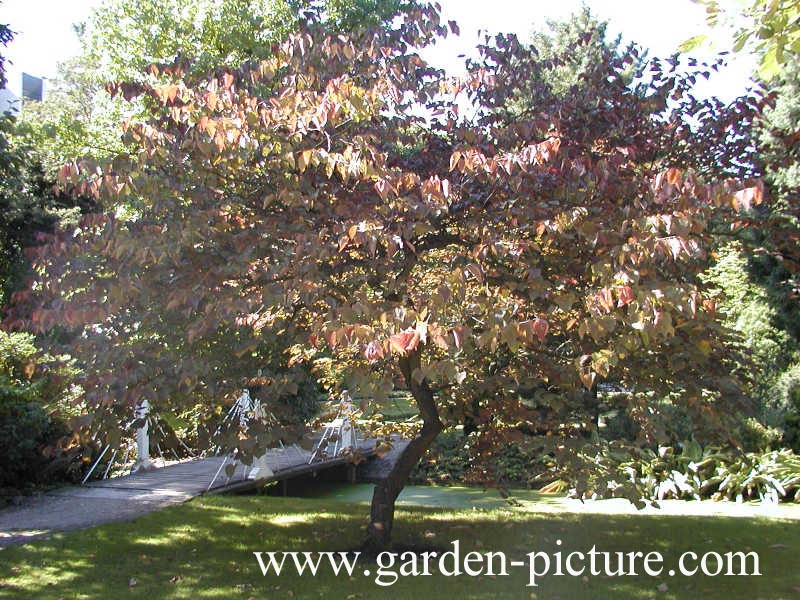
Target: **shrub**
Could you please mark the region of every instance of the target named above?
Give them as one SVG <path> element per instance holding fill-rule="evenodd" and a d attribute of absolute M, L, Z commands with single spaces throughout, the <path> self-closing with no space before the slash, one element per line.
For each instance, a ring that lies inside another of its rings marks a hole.
<path fill-rule="evenodd" d="M 17 488 L 33 482 L 41 482 L 47 470 L 48 459 L 43 452 L 44 448 L 55 443 L 66 431 L 60 422 L 52 420 L 46 409 L 35 400 L 37 394 L 34 386 L 9 385 L 0 378 L 0 486 Z"/>
<path fill-rule="evenodd" d="M 789 449 L 743 453 L 732 448 L 725 449 L 688 440 L 672 446 L 662 446 L 656 449 L 637 449 L 633 454 L 624 448 L 625 442 L 616 440 L 594 447 L 581 456 L 592 469 L 573 469 L 572 473 L 586 473 L 586 479 L 576 478 L 558 470 L 551 455 L 537 448 L 513 441 L 494 452 L 491 467 L 498 482 L 541 488 L 548 492 L 568 492 L 575 496 L 602 498 L 625 497 L 642 506 L 645 500 L 656 503 L 665 499 L 727 499 L 739 501 L 753 499 L 800 502 L 800 457 Z M 455 429 L 440 435 L 412 475 L 412 482 L 445 484 L 470 483 L 470 474 L 474 465 L 462 433 Z M 756 438 L 761 435 L 774 441 L 779 432 L 765 428 L 752 418 L 750 425 Z M 611 481 L 611 486 L 600 482 Z"/>
<path fill-rule="evenodd" d="M 541 444 L 532 443 L 535 438 L 525 438 L 521 441 L 507 443 L 492 450 L 491 454 L 482 456 L 480 462 L 470 451 L 471 443 L 458 428 L 441 434 L 420 462 L 411 477 L 413 483 L 454 484 L 486 483 L 487 478 L 502 484 L 529 487 L 536 487 L 542 484 L 543 477 L 549 482 L 553 478 L 546 475 L 552 470 L 554 461 L 551 455 L 543 451 Z"/>
<path fill-rule="evenodd" d="M 757 498 L 777 502 L 782 499 L 800 502 L 800 458 L 790 450 L 784 450 L 759 453 L 751 453 L 717 467 L 716 479 L 722 478 L 716 495 L 737 500 Z"/>
<path fill-rule="evenodd" d="M 419 463 L 410 478 L 412 482 L 417 483 L 451 484 L 458 483 L 464 483 L 470 467 L 471 459 L 467 444 L 462 433 L 455 430 L 450 430 L 439 435 L 437 439 Z"/>
<path fill-rule="evenodd" d="M 788 449 L 744 454 L 711 446 L 702 447 L 694 441 L 686 441 L 679 447 L 662 446 L 656 451 L 647 450 L 634 460 L 617 451 L 617 444 L 608 444 L 599 451 L 585 456 L 585 460 L 599 464 L 604 472 L 604 477 L 591 479 L 571 492 L 576 495 L 581 492 L 599 498 L 626 497 L 640 504 L 645 500 L 656 502 L 666 499 L 727 499 L 739 501 L 757 499 L 775 502 L 782 500 L 800 501 L 800 458 Z M 602 480 L 613 480 L 615 475 L 617 480 L 611 485 L 601 485 Z"/>
<path fill-rule="evenodd" d="M 66 472 L 64 461 L 58 461 L 59 469 L 54 469 L 54 458 L 57 453 L 47 452 L 68 432 L 59 407 L 66 403 L 71 387 L 71 376 L 75 371 L 61 362 L 58 367 L 49 368 L 53 358 L 41 355 L 35 345 L 33 336 L 22 333 L 7 333 L 0 330 L 0 487 L 22 488 L 30 484 L 65 478 Z"/>
<path fill-rule="evenodd" d="M 769 391 L 765 418 L 768 423 L 783 429 L 783 443 L 796 451 L 800 451 L 800 363 L 793 365 L 782 374 Z"/>
<path fill-rule="evenodd" d="M 770 449 L 779 447 L 783 442 L 784 436 L 784 432 L 781 428 L 766 426 L 753 417 L 746 417 L 742 422 L 739 428 L 739 438 L 745 451 L 752 452 L 764 451 Z"/>

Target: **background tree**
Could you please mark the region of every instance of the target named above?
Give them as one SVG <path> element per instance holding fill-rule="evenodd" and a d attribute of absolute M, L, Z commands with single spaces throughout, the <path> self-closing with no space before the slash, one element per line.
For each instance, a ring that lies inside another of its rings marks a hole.
<path fill-rule="evenodd" d="M 756 375 L 749 392 L 758 400 L 760 422 L 778 427 L 777 441 L 773 431 L 762 437 L 759 447 L 781 443 L 797 448 L 800 408 L 797 391 L 800 387 L 797 376 L 798 320 L 799 313 L 797 275 L 800 260 L 797 251 L 799 241 L 797 187 L 797 132 L 800 127 L 796 100 L 798 71 L 796 53 L 800 45 L 800 6 L 794 1 L 767 1 L 754 0 L 732 10 L 717 2 L 706 2 L 709 24 L 734 30 L 734 51 L 750 51 L 759 54 L 761 61 L 757 80 L 762 89 L 769 91 L 760 110 L 755 113 L 735 106 L 736 114 L 744 117 L 739 124 L 730 123 L 744 151 L 739 164 L 761 175 L 774 202 L 748 216 L 752 226 L 721 252 L 719 262 L 709 274 L 725 295 L 745 301 L 726 301 L 722 306 L 728 322 L 740 336 L 737 343 L 748 350 L 749 360 L 741 366 Z M 730 155 L 729 148 L 722 146 L 716 156 Z M 684 46 L 690 48 L 703 40 L 695 38 Z"/>
<path fill-rule="evenodd" d="M 757 390 L 764 422 L 780 428 L 784 433 L 783 443 L 797 449 L 800 441 L 800 379 L 798 375 L 798 343 L 800 339 L 800 255 L 797 250 L 800 239 L 800 177 L 798 133 L 800 129 L 800 107 L 797 100 L 800 70 L 796 57 L 786 58 L 777 76 L 764 83 L 770 88 L 771 104 L 765 108 L 760 119 L 754 125 L 754 144 L 758 149 L 755 158 L 774 201 L 767 210 L 760 211 L 754 235 L 755 250 L 746 257 L 748 284 L 759 291 L 749 298 L 763 298 L 770 308 L 761 311 L 761 319 L 769 327 L 770 335 L 760 336 L 757 327 L 742 331 L 748 338 L 759 337 L 774 339 L 779 335 L 782 343 L 777 358 L 757 352 L 753 360 L 754 366 L 767 370 Z M 740 318 L 741 307 L 732 306 L 732 313 Z"/>
<path fill-rule="evenodd" d="M 799 41 L 800 6 L 795 2 L 762 2 L 758 0 L 745 4 L 741 12 L 727 10 L 718 2 L 706 2 L 709 25 L 727 26 L 735 30 L 734 51 L 754 51 L 762 57 L 759 72 L 761 87 L 770 92 L 755 114 L 740 104 L 732 106 L 734 119 L 726 127 L 735 132 L 741 151 L 738 164 L 763 178 L 774 201 L 749 217 L 751 226 L 721 253 L 719 263 L 709 275 L 727 296 L 745 301 L 727 301 L 722 305 L 729 323 L 741 336 L 739 343 L 749 351 L 750 357 L 743 367 L 756 375 L 750 392 L 759 400 L 761 422 L 786 429 L 784 443 L 796 444 L 799 407 L 793 399 L 791 390 L 798 389 L 796 370 L 798 335 L 798 311 L 797 274 L 800 261 L 798 256 L 797 145 L 797 131 L 800 126 L 796 100 L 798 67 L 795 56 Z M 711 155 L 710 169 L 721 162 L 717 157 L 731 156 L 731 144 L 725 144 Z M 691 47 L 701 40 L 693 40 L 685 45 Z"/>
<path fill-rule="evenodd" d="M 781 249 L 783 261 L 791 271 L 797 272 L 800 268 L 800 258 L 796 251 L 798 239 L 800 180 L 800 106 L 797 97 L 800 86 L 800 61 L 794 58 L 787 62 L 778 76 L 766 83 L 771 86 L 773 104 L 765 108 L 756 128 L 758 151 L 757 159 L 764 174 L 764 178 L 774 192 L 777 201 L 770 215 L 778 221 L 776 229 L 782 232 L 777 244 Z"/>
<path fill-rule="evenodd" d="M 777 75 L 782 65 L 800 50 L 800 4 L 795 0 L 750 0 L 740 4 L 732 10 L 716 0 L 696 0 L 706 7 L 708 25 L 713 27 L 724 26 L 733 30 L 733 50 L 737 52 L 746 49 L 760 54 L 760 64 L 759 73 L 762 78 L 768 80 Z M 702 35 L 689 39 L 681 48 L 687 52 L 706 41 L 707 35 Z"/>
<path fill-rule="evenodd" d="M 627 68 L 616 73 L 628 85 L 634 85 L 633 77 L 646 61 L 646 54 L 635 44 L 624 46 L 619 35 L 616 39 L 608 39 L 607 29 L 608 23 L 597 19 L 585 5 L 580 11 L 563 20 L 548 20 L 545 28 L 532 34 L 529 43 L 532 48 L 531 53 L 535 60 L 547 64 L 546 68 L 537 69 L 536 79 L 530 78 L 526 89 L 520 90 L 512 101 L 508 102 L 506 108 L 522 111 L 533 110 L 547 102 L 543 94 L 548 93 L 563 100 L 567 95 L 571 95 L 575 103 L 584 103 L 587 113 L 609 99 L 590 99 L 580 92 L 597 69 L 607 67 L 609 57 L 627 57 Z"/>
<path fill-rule="evenodd" d="M 796 412 L 786 398 L 776 401 L 777 382 L 797 361 L 797 301 L 786 294 L 786 273 L 774 259 L 765 253 L 755 254 L 746 246 L 738 242 L 728 242 L 719 250 L 715 263 L 706 274 L 708 281 L 720 291 L 720 310 L 725 326 L 735 333 L 732 343 L 740 347 L 747 360 L 730 367 L 750 382 L 748 390 L 756 402 L 755 410 L 746 416 L 763 424 L 783 429 L 786 412 Z M 746 442 L 749 450 L 762 449 L 757 438 Z M 775 446 L 780 438 L 767 440 L 766 445 Z"/>
<path fill-rule="evenodd" d="M 87 207 L 92 203 L 83 198 L 76 199 L 53 191 L 54 179 L 48 177 L 38 148 L 14 114 L 8 112 L 0 115 L 0 307 L 5 306 L 12 292 L 21 286 L 27 267 L 23 254 L 23 248 L 35 244 L 38 235 L 52 230 L 57 222 L 64 219 L 76 222 L 82 206 Z M 0 45 L 5 46 L 13 41 L 13 33 L 7 24 L 0 27 Z M 0 54 L 0 87 L 4 88 L 6 83 L 3 58 Z"/>
<path fill-rule="evenodd" d="M 13 39 L 13 33 L 7 24 L 0 24 L 0 44 L 7 46 Z M 5 57 L 0 53 L 0 89 L 5 88 L 7 82 L 5 66 Z"/>
<path fill-rule="evenodd" d="M 219 2 L 196 0 L 189 2 L 145 0 L 110 0 L 95 9 L 86 21 L 75 26 L 83 48 L 78 56 L 60 65 L 58 77 L 51 81 L 46 99 L 40 104 L 28 103 L 23 117 L 52 174 L 66 161 L 78 157 L 104 158 L 122 152 L 119 124 L 144 110 L 138 103 L 111 97 L 104 88 L 111 82 L 130 82 L 153 81 L 152 65 L 172 65 L 175 69 L 158 71 L 162 81 L 173 81 L 177 72 L 202 77 L 215 68 L 223 66 L 237 68 L 246 61 L 263 59 L 270 54 L 272 46 L 298 27 L 305 14 L 317 13 L 331 31 L 342 32 L 391 20 L 407 0 L 339 0 L 317 1 L 295 0 L 224 0 Z"/>
<path fill-rule="evenodd" d="M 41 483 L 44 479 L 57 480 L 66 476 L 68 464 L 61 459 L 79 448 L 68 443 L 60 445 L 61 437 L 69 433 L 65 422 L 76 410 L 69 403 L 77 398 L 72 387 L 75 373 L 68 360 L 45 355 L 37 346 L 31 334 L 0 332 L 0 484 L 2 488 L 22 489 L 32 483 Z M 21 287 L 30 267 L 23 254 L 24 248 L 41 242 L 39 237 L 53 231 L 58 223 L 77 222 L 82 206 L 87 206 L 86 199 L 53 192 L 53 180 L 46 179 L 37 150 L 20 138 L 18 118 L 11 113 L 0 114 L 0 311 L 4 312 L 11 295 Z M 0 28 L 0 43 L 4 46 L 12 41 L 13 35 L 9 27 L 3 24 Z M 3 58 L 0 54 L 0 88 L 6 84 Z"/>
<path fill-rule="evenodd" d="M 123 150 L 121 123 L 142 107 L 126 106 L 109 95 L 95 72 L 84 64 L 80 56 L 60 64 L 58 76 L 49 81 L 47 94 L 41 102 L 26 100 L 24 110 L 17 118 L 16 133 L 21 142 L 36 149 L 39 161 L 47 178 L 54 179 L 59 168 L 67 161 L 82 157 L 99 158 L 113 156 Z"/>
<path fill-rule="evenodd" d="M 188 3 L 169 0 L 166 4 L 154 1 L 115 0 L 99 7 L 79 29 L 84 45 L 83 59 L 106 81 L 140 81 L 151 64 L 185 63 L 190 73 L 202 76 L 212 69 L 223 66 L 238 68 L 242 63 L 267 57 L 273 45 L 280 42 L 291 32 L 295 31 L 306 15 L 317 14 L 331 32 L 343 32 L 362 27 L 374 27 L 391 20 L 403 6 L 414 4 L 405 0 L 223 0 L 219 2 L 196 0 Z"/>

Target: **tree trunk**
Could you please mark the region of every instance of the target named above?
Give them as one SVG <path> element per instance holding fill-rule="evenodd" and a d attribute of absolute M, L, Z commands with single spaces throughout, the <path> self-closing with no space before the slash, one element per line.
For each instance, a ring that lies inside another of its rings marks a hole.
<path fill-rule="evenodd" d="M 376 554 L 390 547 L 396 499 L 406 484 L 412 471 L 442 429 L 432 390 L 426 381 L 416 382 L 413 377 L 413 373 L 421 364 L 418 350 L 400 359 L 400 368 L 419 409 L 424 424 L 419 433 L 402 452 L 387 477 L 376 485 L 372 499 L 370 521 L 367 532 L 368 536 L 362 549 L 366 554 Z"/>

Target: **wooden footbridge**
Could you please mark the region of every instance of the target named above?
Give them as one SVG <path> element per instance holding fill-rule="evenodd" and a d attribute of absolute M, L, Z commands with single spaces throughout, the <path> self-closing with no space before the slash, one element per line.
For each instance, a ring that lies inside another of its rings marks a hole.
<path fill-rule="evenodd" d="M 271 482 L 283 482 L 295 478 L 337 468 L 342 469 L 349 481 L 354 481 L 356 466 L 349 456 L 335 456 L 315 460 L 314 453 L 293 445 L 269 450 L 250 466 L 234 460 L 227 456 L 200 458 L 121 476 L 89 482 L 86 487 L 114 490 L 138 490 L 143 492 L 168 493 L 192 497 L 207 493 L 219 493 L 241 491 L 263 486 Z M 363 440 L 356 449 L 364 459 L 372 457 L 375 451 L 375 440 Z M 228 466 L 233 467 L 233 472 L 228 474 Z"/>
<path fill-rule="evenodd" d="M 132 473 L 128 475 L 108 478 L 115 454 L 109 459 L 102 478 L 86 483 L 102 460 L 108 448 L 101 453 L 82 483 L 88 488 L 176 495 L 186 498 L 206 493 L 217 493 L 237 491 L 263 486 L 271 482 L 285 482 L 294 478 L 338 468 L 344 472 L 348 480 L 355 481 L 355 464 L 353 458 L 368 459 L 375 454 L 375 439 L 359 440 L 354 426 L 351 422 L 352 406 L 346 394 L 335 418 L 318 431 L 310 450 L 294 444 L 270 449 L 247 464 L 237 459 L 235 453 L 192 459 L 157 468 L 149 456 L 147 403 L 137 408 L 137 418 L 141 424 L 136 433 L 137 461 Z M 252 419 L 263 418 L 263 407 L 244 390 L 222 422 L 238 427 L 240 431 L 246 431 Z"/>

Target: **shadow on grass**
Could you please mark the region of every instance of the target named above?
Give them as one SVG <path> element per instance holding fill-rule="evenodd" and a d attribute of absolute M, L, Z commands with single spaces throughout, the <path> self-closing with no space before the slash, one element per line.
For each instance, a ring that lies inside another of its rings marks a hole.
<path fill-rule="evenodd" d="M 798 523 L 780 520 L 639 515 L 537 515 L 509 509 L 480 510 L 420 508 L 400 508 L 395 527 L 395 540 L 398 545 L 451 547 L 452 540 L 459 540 L 462 558 L 469 551 L 503 551 L 509 560 L 525 560 L 528 552 L 587 552 L 594 544 L 599 552 L 663 552 L 665 573 L 660 577 L 575 577 L 550 575 L 538 578 L 539 587 L 530 587 L 527 567 L 508 567 L 509 576 L 447 577 L 436 572 L 429 576 L 400 578 L 391 588 L 375 585 L 376 565 L 361 563 L 352 576 L 334 576 L 326 564 L 315 577 L 298 575 L 292 566 L 280 576 L 262 574 L 253 551 L 343 551 L 360 545 L 367 516 L 366 506 L 330 500 L 255 496 L 204 498 L 126 523 L 117 523 L 0 551 L 0 598 L 202 598 L 415 599 L 452 597 L 469 599 L 532 598 L 609 598 L 632 599 L 657 598 L 797 598 Z M 686 550 L 697 553 L 753 550 L 759 554 L 762 577 L 670 577 L 666 573 Z"/>

